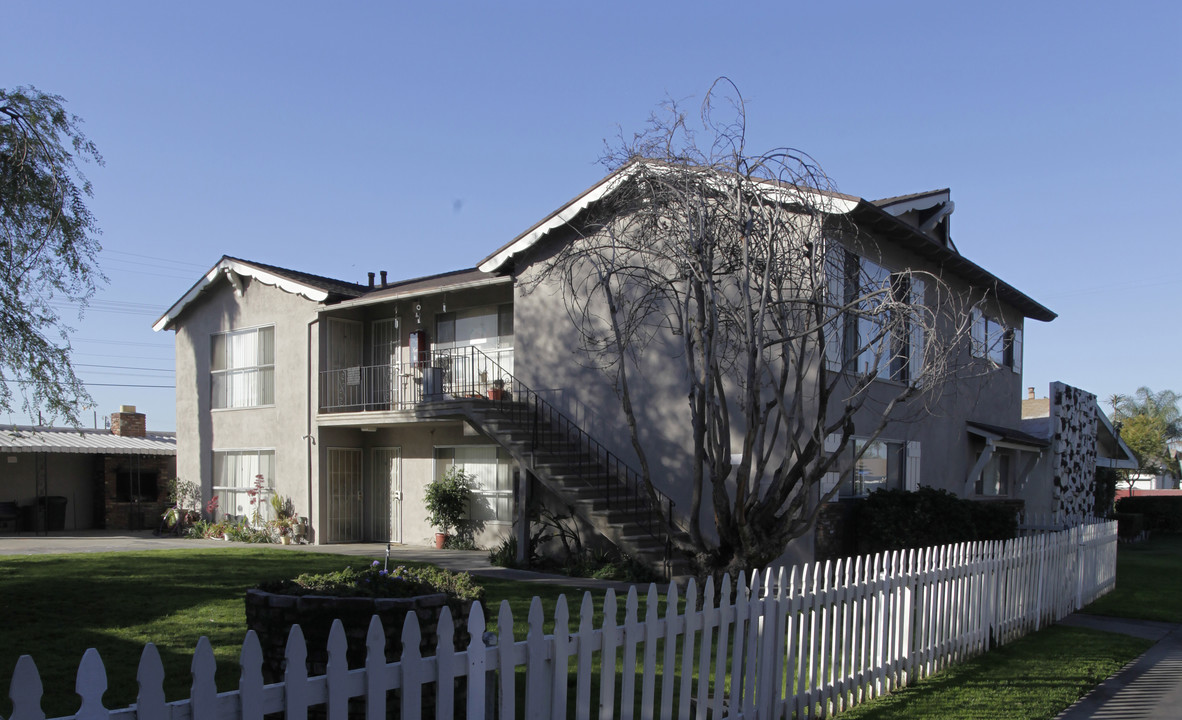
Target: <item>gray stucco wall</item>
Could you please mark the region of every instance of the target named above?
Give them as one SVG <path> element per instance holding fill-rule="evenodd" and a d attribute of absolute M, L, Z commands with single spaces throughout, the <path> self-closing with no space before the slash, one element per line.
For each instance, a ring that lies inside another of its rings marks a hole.
<path fill-rule="evenodd" d="M 534 388 L 548 388 L 566 412 L 583 423 L 586 430 L 632 464 L 636 459 L 618 398 L 609 381 L 579 349 L 579 340 L 557 280 L 538 278 L 556 243 L 573 239 L 557 237 L 525 260 L 519 260 L 515 307 L 518 374 Z M 1017 428 L 1020 422 L 1021 375 L 1006 367 L 987 370 L 971 359 L 967 343 L 957 363 L 967 367 L 956 382 L 944 386 L 925 402 L 914 401 L 897 409 L 881 439 L 919 442 L 922 451 L 920 484 L 964 494 L 965 478 L 975 459 L 970 448 L 965 426 L 966 420 Z M 668 335 L 657 339 L 639 359 L 639 365 L 629 376 L 640 436 L 655 470 L 656 484 L 673 497 L 679 508 L 690 507 L 689 463 L 692 441 L 684 363 L 680 358 L 679 340 Z M 854 419 L 860 436 L 877 425 L 885 401 L 896 389 L 888 380 L 872 390 L 871 398 Z M 912 268 L 940 274 L 937 269 L 895 248 L 886 247 L 875 259 L 890 269 Z M 986 300 L 987 312 L 1011 326 L 1023 328 L 1021 313 Z M 804 538 L 789 551 L 790 560 L 811 559 L 811 542 Z M 703 527 L 711 526 L 708 498 L 703 507 Z M 968 288 L 962 283 L 952 286 L 963 293 Z"/>
<path fill-rule="evenodd" d="M 308 433 L 315 435 L 312 425 L 317 363 L 318 329 L 315 322 L 317 302 L 244 277 L 244 292 L 238 298 L 227 281 L 219 279 L 187 307 L 175 323 L 176 379 L 177 476 L 181 479 L 201 482 L 204 503 L 211 497 L 213 451 L 269 449 L 275 452 L 274 491 L 291 499 L 299 515 L 316 517 L 317 507 L 309 507 L 309 470 L 315 483 L 316 469 L 308 467 Z M 211 408 L 211 336 L 219 332 L 274 325 L 275 387 L 273 406 L 215 410 Z"/>

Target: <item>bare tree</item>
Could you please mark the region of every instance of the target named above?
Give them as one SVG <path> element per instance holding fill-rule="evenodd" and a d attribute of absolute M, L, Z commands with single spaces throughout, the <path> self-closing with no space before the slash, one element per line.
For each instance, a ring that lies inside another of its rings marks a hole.
<path fill-rule="evenodd" d="M 969 297 L 958 294 L 936 274 L 911 270 L 886 271 L 874 241 L 845 218 L 858 199 L 838 194 L 810 156 L 787 147 L 753 155 L 745 148 L 745 114 L 736 89 L 732 97 L 733 120 L 717 123 L 711 104 L 719 98 L 717 81 L 703 106 L 704 143 L 699 142 L 674 104 L 644 132 L 609 153 L 606 161 L 615 171 L 613 186 L 579 223 L 580 238 L 558 250 L 541 276 L 546 281 L 559 280 L 584 351 L 609 378 L 619 398 L 644 480 L 655 507 L 654 462 L 642 441 L 633 391 L 644 352 L 675 348 L 671 361 L 685 376 L 693 445 L 686 448 L 692 483 L 691 503 L 679 518 L 665 517 L 669 532 L 704 571 L 764 566 L 813 526 L 821 505 L 839 490 L 822 485 L 827 474 L 844 468 L 838 461 L 855 437 L 855 417 L 873 416 L 873 426 L 858 426 L 858 439 L 874 440 L 905 409 L 910 412 L 952 371 L 969 334 Z M 714 530 L 701 528 L 703 503 L 713 509 Z M 852 456 L 856 464 L 869 443 Z"/>

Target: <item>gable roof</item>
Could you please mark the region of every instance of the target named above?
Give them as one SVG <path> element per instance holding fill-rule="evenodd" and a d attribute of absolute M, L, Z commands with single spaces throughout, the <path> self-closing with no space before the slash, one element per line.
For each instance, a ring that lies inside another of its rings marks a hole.
<path fill-rule="evenodd" d="M 855 196 L 809 188 L 803 188 L 772 180 L 759 180 L 760 184 L 770 194 L 783 196 L 783 202 L 805 193 L 823 199 L 824 211 L 833 215 L 847 215 L 859 226 L 872 230 L 894 243 L 977 287 L 985 288 L 1000 300 L 1022 312 L 1025 317 L 1049 322 L 1057 317 L 1055 313 L 983 268 L 964 257 L 953 247 L 944 246 L 896 216 L 910 209 L 925 208 L 941 203 L 950 203 L 949 190 L 943 189 L 888 198 L 872 202 Z M 513 259 L 537 245 L 547 234 L 570 223 L 581 213 L 632 177 L 641 164 L 660 167 L 662 163 L 641 158 L 625 164 L 596 183 L 478 263 L 478 270 L 491 273 L 507 271 Z"/>
<path fill-rule="evenodd" d="M 276 287 L 290 293 L 300 295 L 314 302 L 321 302 L 358 297 L 368 290 L 365 286 L 257 262 L 224 256 L 217 263 L 154 323 L 153 330 L 158 331 L 169 329 L 177 317 L 208 288 L 221 278 L 225 278 L 237 287 L 241 276 L 249 277 L 264 284 Z"/>
<path fill-rule="evenodd" d="M 11 426 L 6 429 L 0 427 L 0 453 L 55 453 L 113 455 L 119 454 L 142 455 L 176 455 L 176 433 L 166 432 L 148 432 L 145 437 L 134 437 L 115 435 L 109 430 L 21 426 Z"/>

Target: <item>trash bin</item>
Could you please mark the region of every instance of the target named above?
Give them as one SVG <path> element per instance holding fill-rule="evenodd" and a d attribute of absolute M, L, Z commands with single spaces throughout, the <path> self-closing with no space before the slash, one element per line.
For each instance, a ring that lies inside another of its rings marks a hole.
<path fill-rule="evenodd" d="M 66 514 L 67 498 L 63 496 L 49 496 L 42 499 L 46 505 L 45 514 L 46 529 L 49 531 L 61 531 L 65 529 L 65 520 Z"/>
<path fill-rule="evenodd" d="M 433 398 L 440 395 L 444 392 L 443 385 L 443 369 L 439 367 L 429 367 L 424 369 L 423 374 L 423 394 L 424 398 Z"/>

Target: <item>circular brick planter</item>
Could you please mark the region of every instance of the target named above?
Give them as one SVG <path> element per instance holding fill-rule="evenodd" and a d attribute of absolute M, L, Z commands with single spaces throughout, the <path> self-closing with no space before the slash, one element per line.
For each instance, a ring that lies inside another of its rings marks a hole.
<path fill-rule="evenodd" d="M 472 601 L 457 601 L 442 593 L 406 598 L 390 598 L 303 596 L 283 595 L 252 589 L 247 591 L 245 599 L 247 626 L 258 635 L 264 656 L 264 677 L 268 683 L 282 681 L 286 664 L 285 649 L 292 624 L 300 624 L 307 650 L 307 668 L 310 676 L 321 675 L 326 672 L 328 636 L 334 619 L 342 620 L 348 645 L 347 655 L 349 668 L 364 667 L 366 640 L 371 617 L 376 614 L 381 620 L 386 638 L 386 662 L 394 662 L 400 658 L 402 650 L 401 633 L 407 613 L 414 612 L 418 618 L 421 635 L 420 651 L 423 656 L 434 655 L 437 641 L 437 627 L 442 608 L 450 605 L 456 630 L 455 645 L 457 650 L 466 649 L 469 639 L 467 627 Z"/>

